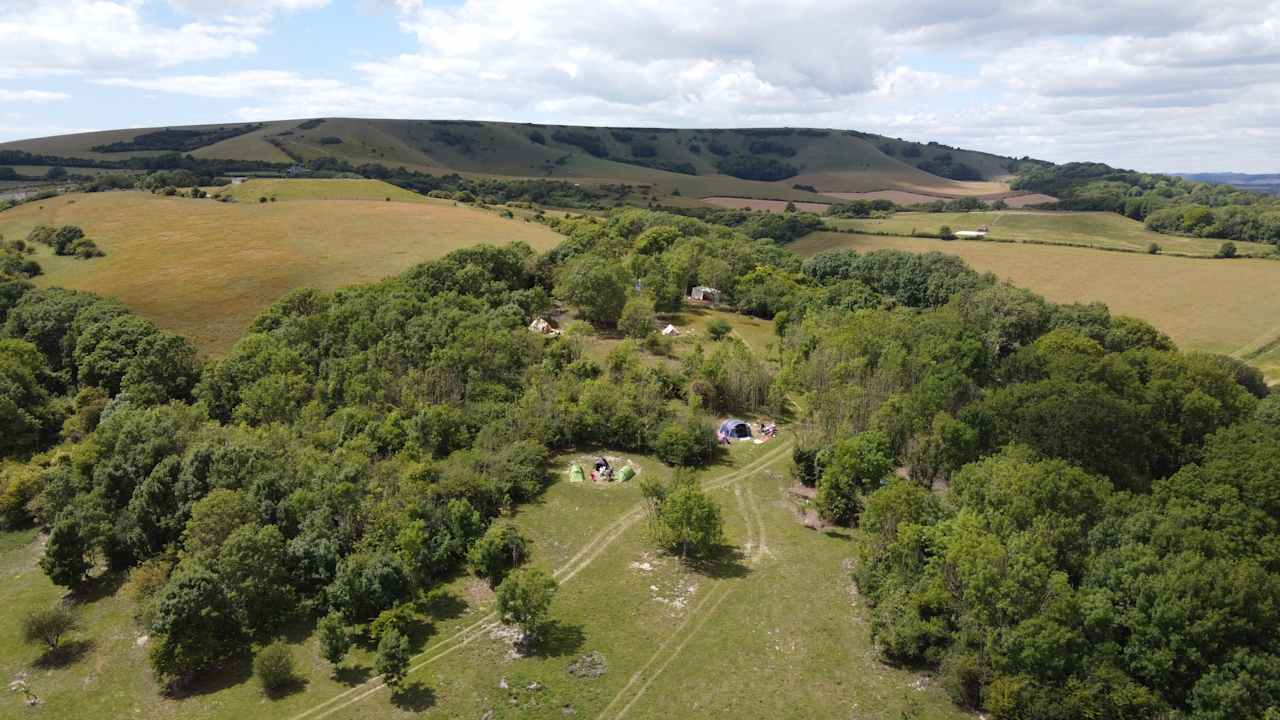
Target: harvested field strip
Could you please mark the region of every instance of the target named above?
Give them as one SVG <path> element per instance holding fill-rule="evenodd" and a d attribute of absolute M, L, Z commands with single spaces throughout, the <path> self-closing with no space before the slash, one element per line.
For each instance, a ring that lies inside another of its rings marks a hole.
<path fill-rule="evenodd" d="M 552 574 L 560 584 L 566 583 L 591 563 L 620 536 L 644 516 L 644 503 L 637 503 L 591 538 L 571 559 Z M 491 612 L 448 638 L 433 645 L 417 655 L 406 675 L 410 675 L 483 637 L 488 630 L 498 623 L 497 613 Z M 386 687 L 378 676 L 293 716 L 290 720 L 319 720 L 363 700 Z M 713 490 L 729 486 L 783 457 L 791 448 L 791 441 L 779 441 L 779 446 L 744 466 L 703 484 L 704 489 Z"/>
<path fill-rule="evenodd" d="M 1039 293 L 1054 302 L 1106 302 L 1113 314 L 1137 317 L 1152 323 L 1185 349 L 1232 353 L 1259 341 L 1262 330 L 1275 328 L 1275 319 L 1280 316 L 1280 298 L 1273 289 L 1280 286 L 1280 263 L 1264 260 L 1200 260 L 1126 253 L 1106 253 L 1061 246 L 958 241 L 946 243 L 935 240 L 833 233 L 815 233 L 791 244 L 791 249 L 805 257 L 825 250 L 847 248 L 861 252 L 882 249 L 899 249 L 914 252 L 937 251 L 961 257 L 976 270 L 993 272 L 999 277 Z"/>
<path fill-rule="evenodd" d="M 1048 195 L 1037 193 L 1030 194 L 1010 196 L 1003 199 L 1008 206 L 1014 208 L 1021 208 L 1033 205 L 1048 203 L 1057 203 L 1057 198 Z"/>
<path fill-rule="evenodd" d="M 731 209 L 762 210 L 768 212 L 780 213 L 784 211 L 789 201 L 718 196 L 701 198 L 703 202 L 714 206 Z M 830 204 L 813 202 L 794 202 L 795 207 L 801 211 L 822 214 L 829 210 Z"/>
<path fill-rule="evenodd" d="M 910 205 L 948 199 L 940 195 L 930 195 L 900 190 L 878 190 L 866 192 L 823 192 L 824 195 L 847 201 L 854 200 L 888 200 L 899 205 Z"/>

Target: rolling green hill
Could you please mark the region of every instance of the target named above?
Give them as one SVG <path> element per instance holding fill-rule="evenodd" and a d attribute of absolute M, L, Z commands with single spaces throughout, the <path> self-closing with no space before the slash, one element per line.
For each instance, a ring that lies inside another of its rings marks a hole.
<path fill-rule="evenodd" d="M 1015 171 L 1017 159 L 929 143 L 918 143 L 848 130 L 780 128 L 725 129 L 605 128 L 470 121 L 327 118 L 319 119 L 105 131 L 34 139 L 0 144 L 0 151 L 15 150 L 68 159 L 117 160 L 179 152 L 206 159 L 259 161 L 286 164 L 333 156 L 354 164 L 373 163 L 435 173 L 564 179 L 595 185 L 617 183 L 654 185 L 657 192 L 695 197 L 713 195 L 810 200 L 816 194 L 900 189 L 948 197 L 1005 191 L 1007 187 L 980 181 L 1001 181 Z"/>

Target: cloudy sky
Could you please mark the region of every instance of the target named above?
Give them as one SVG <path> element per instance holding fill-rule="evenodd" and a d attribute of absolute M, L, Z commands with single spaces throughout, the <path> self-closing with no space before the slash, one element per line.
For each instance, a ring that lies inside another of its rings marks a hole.
<path fill-rule="evenodd" d="M 1280 172 L 1280 0 L 1111 0 L 1106 3 L 1051 0 L 816 0 L 715 2 L 652 0 L 0 0 L 0 140 L 118 127 L 330 116 L 490 119 L 541 122 L 695 127 L 781 125 L 850 128 L 1056 161 L 1095 160 L 1146 170 Z"/>

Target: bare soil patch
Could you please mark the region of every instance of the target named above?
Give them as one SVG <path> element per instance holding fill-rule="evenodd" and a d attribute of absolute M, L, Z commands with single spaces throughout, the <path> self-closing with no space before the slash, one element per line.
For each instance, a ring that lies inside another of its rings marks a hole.
<path fill-rule="evenodd" d="M 762 210 L 768 212 L 780 213 L 784 211 L 789 201 L 720 196 L 714 196 L 701 198 L 703 202 L 714 206 L 732 209 Z M 826 203 L 804 202 L 794 202 L 797 210 L 822 214 L 826 212 L 830 205 Z"/>

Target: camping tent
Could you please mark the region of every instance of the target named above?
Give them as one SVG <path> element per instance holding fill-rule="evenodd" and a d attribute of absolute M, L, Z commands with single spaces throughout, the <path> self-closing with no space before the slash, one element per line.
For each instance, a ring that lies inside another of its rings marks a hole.
<path fill-rule="evenodd" d="M 672 324 L 668 324 L 662 331 L 662 335 L 667 336 L 677 336 L 680 334 L 678 329 L 673 326 Z"/>
<path fill-rule="evenodd" d="M 719 291 L 713 288 L 705 286 L 695 286 L 690 293 L 690 299 L 699 301 L 712 302 L 718 301 L 719 297 Z"/>
<path fill-rule="evenodd" d="M 722 437 L 731 440 L 750 438 L 752 435 L 750 427 L 745 421 L 730 418 L 726 420 L 721 424 L 718 434 Z"/>

